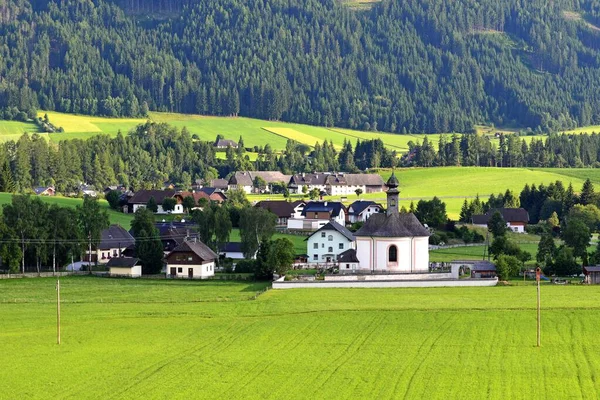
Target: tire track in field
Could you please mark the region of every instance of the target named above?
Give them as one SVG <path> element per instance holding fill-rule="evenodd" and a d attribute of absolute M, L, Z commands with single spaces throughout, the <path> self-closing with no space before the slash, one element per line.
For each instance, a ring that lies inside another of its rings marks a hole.
<path fill-rule="evenodd" d="M 222 392 L 219 397 L 224 398 L 231 398 L 231 391 L 236 392 L 246 387 L 255 380 L 257 375 L 264 373 L 267 369 L 273 365 L 271 361 L 268 361 L 258 372 L 257 370 L 263 362 L 257 364 L 243 375 L 239 380 Z M 289 351 L 297 348 L 299 345 L 304 343 L 305 338 L 314 332 L 315 328 L 323 324 L 323 320 L 318 320 L 316 324 L 307 325 L 302 329 L 298 330 L 287 342 L 278 343 L 277 347 L 283 351 Z M 280 351 L 274 348 L 272 351 Z"/>
<path fill-rule="evenodd" d="M 587 354 L 580 343 L 575 338 L 582 336 L 575 331 L 575 315 L 569 315 L 570 331 L 570 336 L 571 350 L 570 355 L 573 357 L 577 370 L 578 387 L 580 391 L 580 398 L 586 398 L 584 388 L 586 385 L 585 378 L 582 376 L 584 372 L 591 377 L 593 369 L 590 364 Z M 585 371 L 583 363 L 587 369 Z M 583 329 L 579 329 L 580 333 Z M 581 358 L 579 355 L 581 352 Z"/>
<path fill-rule="evenodd" d="M 354 340 L 348 345 L 341 355 L 331 362 L 326 368 L 335 367 L 322 382 L 320 386 L 314 391 L 317 393 L 326 385 L 342 366 L 346 364 L 362 347 L 377 330 L 382 324 L 384 319 L 384 315 L 379 315 L 373 318 L 369 324 L 355 336 Z"/>
<path fill-rule="evenodd" d="M 434 346 L 441 337 L 446 333 L 447 327 L 453 318 L 449 316 L 442 322 L 437 330 L 432 332 L 421 344 L 417 350 L 415 357 L 419 357 L 420 361 L 413 371 L 407 385 L 406 389 L 402 398 L 407 398 L 409 391 L 410 391 L 415 378 L 418 372 L 425 362 L 425 361 L 430 354 Z M 406 365 L 402 372 L 398 376 L 392 393 L 392 397 L 396 397 L 396 394 L 399 389 L 401 378 L 410 365 Z M 424 351 L 425 353 L 421 355 Z"/>
<path fill-rule="evenodd" d="M 206 348 L 212 347 L 214 352 L 215 343 L 217 343 L 217 348 L 224 343 L 229 335 L 230 342 L 235 341 L 236 334 L 229 334 L 234 330 L 238 335 L 248 331 L 253 324 L 247 325 L 240 330 L 238 327 L 239 323 L 236 321 L 227 327 L 227 329 L 218 337 L 210 341 L 202 342 L 191 347 L 183 348 L 182 351 L 173 354 L 173 350 L 167 347 L 163 348 L 162 351 L 170 356 L 157 361 L 148 366 L 129 379 L 131 383 L 117 392 L 113 391 L 107 394 L 105 398 L 120 398 L 132 389 L 140 386 L 166 367 L 178 361 L 187 356 L 196 354 Z M 186 335 L 186 338 L 191 337 L 196 339 L 196 331 Z M 198 360 L 192 360 L 189 362 L 195 362 Z M 165 376 L 163 380 L 169 378 Z"/>

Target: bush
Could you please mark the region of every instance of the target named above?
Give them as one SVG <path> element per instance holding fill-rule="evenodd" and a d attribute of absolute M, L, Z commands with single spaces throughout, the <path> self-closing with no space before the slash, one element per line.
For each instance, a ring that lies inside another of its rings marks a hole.
<path fill-rule="evenodd" d="M 239 261 L 238 261 L 234 269 L 236 273 L 254 273 L 256 269 L 256 260 L 241 260 Z"/>
<path fill-rule="evenodd" d="M 433 233 L 429 238 L 429 244 L 434 245 L 439 245 L 442 241 L 440 235 L 436 233 Z"/>

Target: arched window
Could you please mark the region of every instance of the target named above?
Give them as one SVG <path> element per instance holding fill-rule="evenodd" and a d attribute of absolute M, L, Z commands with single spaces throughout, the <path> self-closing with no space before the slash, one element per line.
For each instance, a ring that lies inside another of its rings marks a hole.
<path fill-rule="evenodd" d="M 329 235 L 328 237 L 328 241 L 333 241 L 333 235 Z"/>
<path fill-rule="evenodd" d="M 388 262 L 397 262 L 397 247 L 394 245 L 393 245 L 389 247 L 388 254 Z"/>
<path fill-rule="evenodd" d="M 329 253 L 333 253 L 333 247 L 329 247 L 328 250 Z"/>

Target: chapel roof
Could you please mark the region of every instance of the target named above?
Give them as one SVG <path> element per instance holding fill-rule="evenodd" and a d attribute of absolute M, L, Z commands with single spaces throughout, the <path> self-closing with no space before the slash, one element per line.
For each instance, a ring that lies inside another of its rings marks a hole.
<path fill-rule="evenodd" d="M 419 221 L 413 213 L 393 213 L 389 215 L 385 214 L 373 214 L 358 231 L 354 233 L 354 237 L 395 237 L 429 237 L 430 233 Z"/>

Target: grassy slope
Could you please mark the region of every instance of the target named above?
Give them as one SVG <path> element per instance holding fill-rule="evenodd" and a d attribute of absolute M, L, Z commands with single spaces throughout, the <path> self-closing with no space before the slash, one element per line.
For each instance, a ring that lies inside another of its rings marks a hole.
<path fill-rule="evenodd" d="M 306 246 L 306 236 L 287 234 L 275 233 L 273 239 L 285 238 L 291 241 L 294 245 L 295 252 L 299 255 L 306 254 L 307 249 Z M 230 240 L 232 242 L 239 242 L 241 241 L 240 237 L 240 233 L 238 228 L 234 228 L 231 233 Z"/>
<path fill-rule="evenodd" d="M 111 224 L 119 224 L 128 230 L 132 219 L 132 214 L 126 214 L 115 211 L 109 208 L 108 203 L 104 200 L 99 200 L 102 206 L 107 210 Z M 82 203 L 82 199 L 76 198 L 58 197 L 60 196 L 53 197 L 39 196 L 41 200 L 50 204 L 57 204 L 64 207 L 75 207 Z M 11 202 L 12 194 L 6 193 L 0 193 L 0 206 Z"/>
<path fill-rule="evenodd" d="M 268 291 L 253 301 L 246 300 L 260 290 L 260 285 L 246 283 L 141 281 L 91 278 L 67 278 L 62 280 L 62 346 L 55 345 L 55 279 L 0 281 L 0 352 L 7 367 L 0 370 L 0 387 L 5 398 L 157 398 L 402 398 L 417 399 L 596 398 L 600 385 L 594 372 L 600 370 L 600 357 L 596 349 L 596 333 L 600 320 L 600 287 L 545 285 L 542 290 L 543 312 L 542 348 L 535 348 L 535 286 L 446 289 L 342 289 Z"/>

